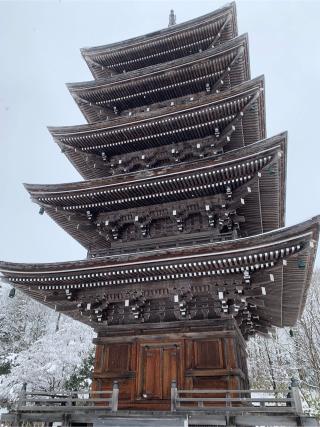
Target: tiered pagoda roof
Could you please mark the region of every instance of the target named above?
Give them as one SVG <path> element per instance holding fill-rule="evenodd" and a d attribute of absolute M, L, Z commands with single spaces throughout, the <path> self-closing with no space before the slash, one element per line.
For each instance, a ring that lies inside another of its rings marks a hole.
<path fill-rule="evenodd" d="M 133 114 L 134 110 L 142 110 L 146 111 L 151 104 L 153 109 L 160 108 L 165 105 L 166 101 L 196 93 L 218 93 L 250 79 L 250 74 L 247 36 L 243 35 L 216 48 L 212 48 L 165 63 L 157 64 L 123 74 L 118 74 L 107 78 L 85 82 L 68 84 L 69 90 L 86 118 L 90 122 L 107 118 L 109 116 Z"/>
<path fill-rule="evenodd" d="M 160 153 L 164 161 L 176 163 L 184 160 L 185 153 L 189 152 L 189 159 L 198 159 L 202 157 L 245 146 L 265 138 L 266 134 L 265 121 L 264 90 L 264 78 L 260 77 L 239 85 L 227 91 L 216 94 L 197 95 L 176 100 L 175 104 L 153 111 L 91 124 L 54 128 L 48 128 L 55 140 L 80 173 L 87 179 L 102 177 L 118 172 L 125 173 L 143 167 L 156 167 L 163 162 L 162 158 L 155 162 L 155 155 Z"/>
<path fill-rule="evenodd" d="M 235 7 L 234 3 L 217 11 L 167 29 L 119 43 L 81 50 L 95 81 L 69 84 L 69 90 L 89 123 L 83 125 L 49 128 L 54 140 L 86 181 L 53 185 L 25 185 L 33 201 L 88 251 L 87 260 L 49 264 L 21 264 L 1 262 L 0 268 L 5 280 L 39 301 L 101 330 L 111 327 L 119 331 L 141 329 L 141 323 L 147 323 L 150 329 L 161 322 L 180 324 L 208 319 L 235 317 L 245 339 L 255 333 L 268 333 L 271 327 L 293 325 L 302 313 L 312 272 L 319 233 L 319 217 L 290 228 L 284 228 L 285 206 L 287 138 L 286 132 L 266 139 L 264 76 L 250 79 L 247 35 L 237 37 Z"/>
<path fill-rule="evenodd" d="M 196 240 L 207 241 L 235 238 L 233 231 L 240 230 L 240 235 L 245 236 L 266 232 L 284 225 L 285 176 L 286 154 L 286 134 L 281 134 L 273 138 L 258 142 L 246 147 L 234 150 L 219 156 L 146 171 L 69 184 L 51 185 L 25 185 L 33 200 L 45 209 L 52 218 L 91 252 L 106 250 L 123 251 L 132 251 L 147 247 L 151 248 L 172 246 L 178 237 L 181 243 L 187 241 L 191 244 Z M 197 232 L 193 232 L 188 222 L 197 215 L 199 222 Z M 126 241 L 126 229 L 135 229 L 134 239 L 130 245 Z M 162 222 L 167 222 L 161 231 L 156 232 L 156 227 Z M 129 247 L 124 247 L 125 241 Z"/>
<path fill-rule="evenodd" d="M 271 326 L 292 326 L 302 313 L 311 277 L 317 245 L 320 216 L 300 225 L 273 231 L 256 236 L 232 241 L 124 255 L 114 257 L 110 256 L 89 260 L 64 263 L 40 264 L 29 264 L 1 263 L 0 267 L 6 281 L 43 303 L 97 328 L 101 325 L 129 325 L 132 329 L 136 323 L 141 329 L 141 321 L 152 323 L 192 319 L 197 320 L 234 315 L 245 337 L 257 332 L 267 333 Z M 174 303 L 176 294 L 184 304 L 187 313 Z M 138 311 L 132 310 L 126 301 L 138 306 Z"/>
<path fill-rule="evenodd" d="M 123 41 L 103 46 L 87 48 L 82 49 L 82 54 L 95 78 L 102 78 L 113 74 L 122 73 L 173 60 L 219 45 L 237 36 L 236 10 L 235 3 L 231 4 L 216 11 L 180 24 L 158 31 Z"/>

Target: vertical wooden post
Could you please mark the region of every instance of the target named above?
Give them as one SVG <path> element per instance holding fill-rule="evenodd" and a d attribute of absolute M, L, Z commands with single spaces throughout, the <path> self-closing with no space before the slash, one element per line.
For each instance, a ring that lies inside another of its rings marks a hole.
<path fill-rule="evenodd" d="M 302 414 L 303 412 L 302 403 L 301 399 L 298 385 L 298 381 L 294 378 L 292 378 L 291 381 L 291 393 L 294 403 L 295 410 L 297 414 Z"/>
<path fill-rule="evenodd" d="M 19 396 L 18 403 L 18 411 L 22 406 L 26 406 L 26 397 L 27 383 L 24 382 L 21 389 Z"/>
<path fill-rule="evenodd" d="M 65 406 L 72 406 L 72 393 L 70 392 L 68 392 L 66 396 L 66 399 Z"/>
<path fill-rule="evenodd" d="M 114 381 L 113 384 L 112 394 L 111 403 L 111 410 L 112 412 L 116 412 L 118 409 L 119 390 L 119 386 L 117 381 Z"/>
<path fill-rule="evenodd" d="M 232 406 L 232 403 L 230 399 L 231 399 L 231 395 L 229 391 L 227 391 L 226 394 L 226 405 L 227 407 Z"/>
<path fill-rule="evenodd" d="M 176 380 L 173 380 L 171 383 L 171 411 L 174 412 L 176 411 L 177 405 L 177 385 Z"/>
<path fill-rule="evenodd" d="M 64 413 L 62 417 L 62 427 L 70 427 L 71 425 L 71 415 L 69 414 Z"/>
<path fill-rule="evenodd" d="M 16 412 L 14 416 L 14 424 L 12 425 L 18 426 L 22 426 L 21 415 L 20 409 L 22 406 L 26 406 L 26 393 L 27 383 L 23 383 L 21 390 L 20 390 L 16 408 Z"/>

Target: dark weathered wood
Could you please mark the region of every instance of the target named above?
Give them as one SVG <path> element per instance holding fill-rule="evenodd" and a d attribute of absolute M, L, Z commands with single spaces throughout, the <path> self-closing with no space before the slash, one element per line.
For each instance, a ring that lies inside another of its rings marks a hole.
<path fill-rule="evenodd" d="M 124 176 L 107 177 L 102 180 L 70 185 L 48 186 L 28 186 L 29 191 L 36 202 L 45 207 L 45 211 L 94 255 L 103 255 L 155 249 L 159 248 L 232 239 L 269 231 L 284 224 L 284 213 L 286 146 L 286 133 L 238 150 L 183 165 L 176 165 L 148 172 L 148 177 L 140 172 Z M 266 195 L 260 190 L 268 187 Z"/>
<path fill-rule="evenodd" d="M 235 5 L 231 4 L 211 14 L 147 35 L 111 45 L 82 50 L 83 54 L 97 80 L 69 85 L 69 89 L 89 123 L 85 125 L 50 128 L 54 141 L 87 181 L 54 185 L 25 185 L 33 201 L 57 223 L 88 250 L 88 259 L 81 261 L 46 264 L 21 264 L 0 262 L 3 279 L 36 300 L 91 326 L 98 332 L 92 391 L 87 397 L 82 390 L 76 395 L 63 392 L 28 394 L 24 387 L 13 419 L 15 424 L 33 419 L 51 422 L 57 419 L 65 426 L 97 416 L 116 419 L 118 408 L 128 411 L 184 411 L 199 413 L 212 410 L 211 423 L 236 424 L 236 418 L 245 412 L 257 424 L 254 413 L 269 414 L 282 413 L 285 421 L 302 416 L 302 406 L 296 384 L 292 384 L 290 398 L 255 398 L 250 395 L 245 340 L 256 334 L 268 335 L 273 327 L 292 326 L 301 315 L 310 283 L 319 232 L 320 217 L 283 230 L 285 211 L 286 133 L 266 139 L 264 76 L 250 80 L 247 35 L 237 38 Z"/>
<path fill-rule="evenodd" d="M 214 353 L 216 348 L 222 349 L 230 334 L 235 337 L 240 336 L 239 345 L 243 345 L 239 331 L 233 320 L 229 319 L 214 326 L 214 324 L 202 335 L 204 328 L 200 329 L 194 336 L 186 336 L 179 331 L 174 335 L 158 331 L 152 335 L 139 337 L 135 336 L 131 343 L 126 343 L 129 347 L 127 351 L 131 358 L 127 366 L 123 366 L 122 370 L 113 371 L 119 377 L 120 391 L 120 399 L 119 404 L 121 409 L 127 408 L 136 409 L 142 406 L 154 409 L 169 409 L 172 396 L 171 383 L 175 382 L 179 388 L 184 388 L 191 378 L 192 388 L 198 388 L 204 378 L 205 382 L 201 388 L 226 388 L 233 384 L 231 378 L 236 377 L 240 385 L 246 386 L 246 375 L 235 365 L 233 370 L 221 369 L 221 367 L 227 366 L 228 355 L 221 351 L 218 360 Z M 111 387 L 110 379 L 106 380 L 104 373 L 100 368 L 102 359 L 109 368 L 113 364 L 106 359 L 111 358 L 109 348 L 117 348 L 121 340 L 104 338 L 103 343 L 98 345 L 96 356 L 93 389 L 97 390 L 107 387 Z M 239 351 L 237 347 L 230 347 L 229 351 L 233 353 Z M 121 390 L 124 386 L 127 391 L 121 395 Z M 187 368 L 192 367 L 192 376 Z M 185 350 L 189 347 L 190 351 Z"/>
<path fill-rule="evenodd" d="M 49 128 L 54 139 L 68 158 L 86 179 L 91 179 L 104 177 L 113 173 L 118 174 L 131 172 L 138 168 L 145 170 L 174 162 L 187 162 L 191 160 L 218 154 L 223 150 L 228 151 L 254 143 L 266 136 L 264 112 L 264 78 L 260 77 L 234 87 L 223 94 L 201 93 L 176 99 L 173 106 L 171 101 L 153 104 L 150 111 L 138 111 L 129 116 L 119 116 L 115 119 L 101 123 L 69 127 Z M 149 150 L 154 149 L 158 159 Z M 161 147 L 164 150 L 161 157 Z"/>
<path fill-rule="evenodd" d="M 74 318 L 93 325 L 109 327 L 116 324 L 118 330 L 140 329 L 143 323 L 159 325 L 183 320 L 196 321 L 234 316 L 245 338 L 257 332 L 266 333 L 273 324 L 278 326 L 294 324 L 302 307 L 301 302 L 309 285 L 319 229 L 318 218 L 300 225 L 251 238 L 212 244 L 172 248 L 151 252 L 123 255 L 113 258 L 105 257 L 63 264 L 25 265 L 1 263 L 0 267 L 8 281 L 37 299 L 59 310 L 60 306 Z M 230 368 L 239 363 L 233 357 L 228 363 Z M 283 294 L 282 280 L 285 276 L 285 294 Z M 246 358 L 244 352 L 240 359 Z"/>
<path fill-rule="evenodd" d="M 205 91 L 217 93 L 239 84 L 248 79 L 250 75 L 247 42 L 247 36 L 243 35 L 216 48 L 207 49 L 203 52 L 198 52 L 194 54 L 165 63 L 158 64 L 123 74 L 118 74 L 103 80 L 68 84 L 69 90 L 86 118 L 90 121 L 99 121 L 114 117 L 114 110 L 120 115 L 134 114 L 137 108 L 146 110 L 148 106 L 154 109 L 154 104 L 168 100 Z"/>
<path fill-rule="evenodd" d="M 231 4 L 213 12 L 203 16 L 162 30 L 124 41 L 103 46 L 82 49 L 82 53 L 90 69 L 95 77 L 101 78 L 115 74 L 145 67 L 154 64 L 165 62 L 172 59 L 187 56 L 191 53 L 203 50 L 213 45 L 221 44 L 231 39 L 237 35 L 237 29 L 235 3 Z M 173 44 L 178 48 L 172 49 Z M 158 51 L 158 55 L 153 54 Z"/>

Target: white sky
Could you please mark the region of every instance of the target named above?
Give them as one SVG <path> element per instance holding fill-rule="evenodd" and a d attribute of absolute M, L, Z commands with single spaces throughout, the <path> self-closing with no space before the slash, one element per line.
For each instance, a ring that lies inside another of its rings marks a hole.
<path fill-rule="evenodd" d="M 77 181 L 80 177 L 52 140 L 45 126 L 70 125 L 84 123 L 84 119 L 63 83 L 93 79 L 80 54 L 79 47 L 101 45 L 154 31 L 167 26 L 169 10 L 174 9 L 179 23 L 211 11 L 227 3 L 223 1 L 150 0 L 146 1 L 42 1 L 0 2 L 0 126 L 1 161 L 0 176 L 0 259 L 24 262 L 42 262 L 78 259 L 86 257 L 86 251 L 46 215 L 38 215 L 39 207 L 30 201 L 21 183 L 51 183 Z M 248 31 L 252 77 L 265 73 L 266 83 L 266 112 L 268 137 L 287 129 L 289 134 L 287 181 L 287 225 L 291 225 L 320 213 L 319 183 L 320 177 L 318 123 L 319 125 L 320 41 L 319 31 L 320 1 L 237 1 L 239 35 Z"/>

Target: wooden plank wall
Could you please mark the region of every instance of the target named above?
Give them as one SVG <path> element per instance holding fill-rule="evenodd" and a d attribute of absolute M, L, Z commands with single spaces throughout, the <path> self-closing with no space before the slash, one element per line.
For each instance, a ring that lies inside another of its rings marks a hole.
<path fill-rule="evenodd" d="M 182 333 L 176 333 L 174 339 L 168 335 L 144 337 L 123 337 L 118 341 L 113 338 L 109 340 L 105 337 L 99 341 L 96 351 L 93 385 L 93 390 L 110 390 L 114 380 L 119 381 L 120 393 L 120 408 L 169 410 L 171 386 L 172 380 L 176 380 L 179 389 L 239 389 L 248 388 L 248 383 L 245 346 L 237 331 L 229 331 L 189 337 Z"/>

